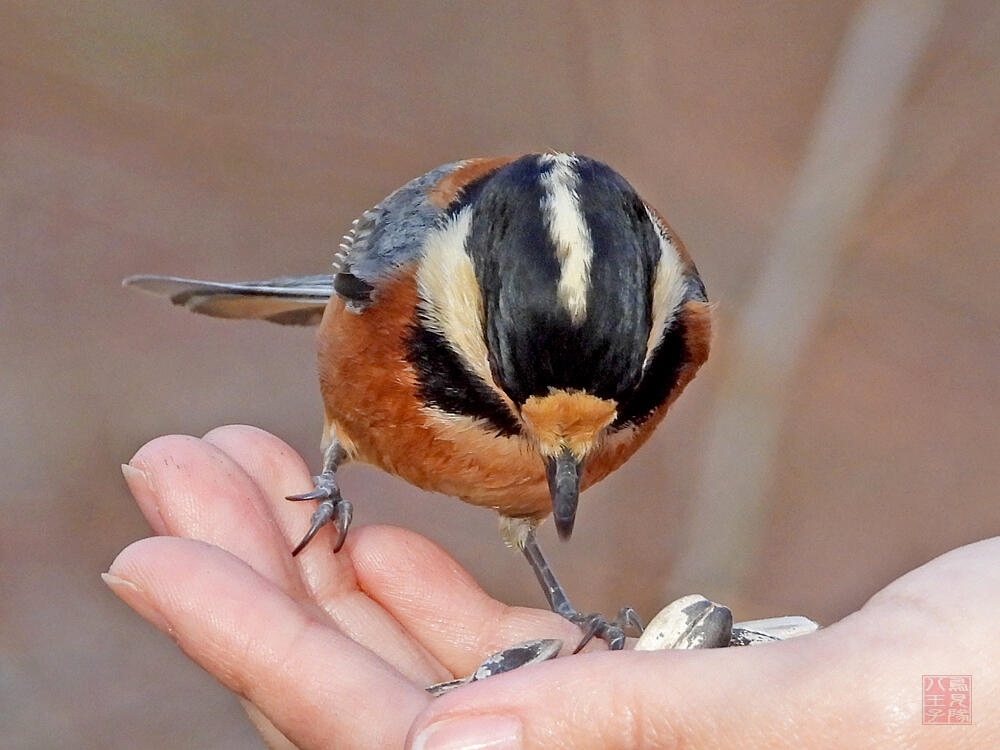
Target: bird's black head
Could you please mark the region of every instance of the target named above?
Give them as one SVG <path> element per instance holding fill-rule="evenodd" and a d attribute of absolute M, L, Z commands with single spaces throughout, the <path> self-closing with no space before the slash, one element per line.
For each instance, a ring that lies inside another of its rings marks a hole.
<path fill-rule="evenodd" d="M 472 260 L 483 299 L 485 332 L 491 367 L 498 384 L 519 407 L 530 397 L 547 395 L 553 389 L 585 392 L 621 403 L 629 397 L 641 379 L 652 318 L 652 285 L 660 250 L 658 235 L 640 198 L 622 177 L 598 161 L 564 155 L 524 156 L 485 179 L 477 194 L 466 251 Z"/>
<path fill-rule="evenodd" d="M 582 462 L 605 434 L 640 424 L 668 399 L 687 355 L 683 309 L 687 300 L 704 300 L 704 291 L 695 269 L 667 229 L 624 178 L 599 161 L 566 154 L 532 154 L 510 162 L 467 184 L 449 208 L 450 219 L 428 245 L 419 278 L 425 305 L 423 326 L 457 354 L 475 381 L 478 407 L 463 412 L 489 420 L 500 433 L 525 432 L 545 459 L 559 527 L 566 534 L 571 527 Z"/>

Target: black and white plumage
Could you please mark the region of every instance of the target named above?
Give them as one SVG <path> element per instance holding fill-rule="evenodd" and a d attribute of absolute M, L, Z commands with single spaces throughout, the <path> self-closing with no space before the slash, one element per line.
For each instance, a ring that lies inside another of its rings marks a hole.
<path fill-rule="evenodd" d="M 600 161 L 572 154 L 544 153 L 491 159 L 472 159 L 445 164 L 407 183 L 357 219 L 336 253 L 330 275 L 234 284 L 145 276 L 127 278 L 126 284 L 159 293 L 192 310 L 222 317 L 252 317 L 297 324 L 319 323 L 319 371 L 326 416 L 327 465 L 316 490 L 326 498 L 308 539 L 327 519 L 346 519 L 333 476 L 346 459 L 372 463 L 419 486 L 498 510 L 507 540 L 521 546 L 537 522 L 553 511 L 560 536 L 570 536 L 579 492 L 621 466 L 643 443 L 709 355 L 711 313 L 697 269 L 668 225 L 622 176 Z"/>

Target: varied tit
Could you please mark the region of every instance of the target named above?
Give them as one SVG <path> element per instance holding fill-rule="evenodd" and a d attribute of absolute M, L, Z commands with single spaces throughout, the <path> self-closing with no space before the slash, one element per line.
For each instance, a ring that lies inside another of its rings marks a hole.
<path fill-rule="evenodd" d="M 527 556 L 554 610 L 584 627 L 585 641 L 596 634 L 620 649 L 626 624 L 641 627 L 628 607 L 614 621 L 573 609 L 535 542 L 534 527 L 552 512 L 558 535 L 565 540 L 572 532 L 579 493 L 622 465 L 646 440 L 709 354 L 711 322 L 704 286 L 684 246 L 662 218 L 621 176 L 603 163 L 576 154 L 546 153 L 504 158 L 479 158 L 449 163 L 409 182 L 357 219 L 335 257 L 331 274 L 242 283 L 217 283 L 158 276 L 131 276 L 125 284 L 163 295 L 195 312 L 226 318 L 259 318 L 285 324 L 317 324 L 320 388 L 325 409 L 324 464 L 312 492 L 290 498 L 320 500 L 310 529 L 292 554 L 297 554 L 326 522 L 333 522 L 338 532 L 335 550 L 343 544 L 353 508 L 340 494 L 335 472 L 349 460 L 370 463 L 415 485 L 498 511 L 503 538 Z"/>

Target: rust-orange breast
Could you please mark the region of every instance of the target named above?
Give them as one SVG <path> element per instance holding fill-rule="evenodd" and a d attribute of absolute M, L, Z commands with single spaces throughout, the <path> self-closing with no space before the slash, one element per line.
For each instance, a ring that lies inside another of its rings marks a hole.
<path fill-rule="evenodd" d="M 543 517 L 552 509 L 541 456 L 532 441 L 523 435 L 499 436 L 481 421 L 440 411 L 421 402 L 416 373 L 407 359 L 407 340 L 418 302 L 414 269 L 406 268 L 379 289 L 377 302 L 361 314 L 350 312 L 336 296 L 329 303 L 319 331 L 319 375 L 328 426 L 355 460 L 372 464 L 421 488 L 458 497 L 473 504 L 493 507 L 505 515 Z M 619 467 L 642 445 L 667 411 L 668 401 L 639 426 L 614 433 L 602 440 L 587 462 L 580 486 L 585 489 Z M 702 351 L 691 351 L 670 401 L 677 396 L 707 356 L 707 344 Z M 708 328 L 708 307 L 699 303 L 688 303 L 684 313 L 690 326 Z M 704 336 L 691 336 L 689 341 L 708 341 Z"/>

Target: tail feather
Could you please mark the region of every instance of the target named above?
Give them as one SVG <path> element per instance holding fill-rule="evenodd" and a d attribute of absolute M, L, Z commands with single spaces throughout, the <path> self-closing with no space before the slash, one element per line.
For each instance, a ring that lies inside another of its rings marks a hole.
<path fill-rule="evenodd" d="M 136 275 L 123 279 L 123 285 L 169 299 L 172 303 L 198 313 L 222 318 L 261 319 L 288 325 L 317 325 L 333 292 L 333 275 L 315 275 L 300 277 L 282 277 L 264 281 L 226 283 L 153 275 Z"/>

